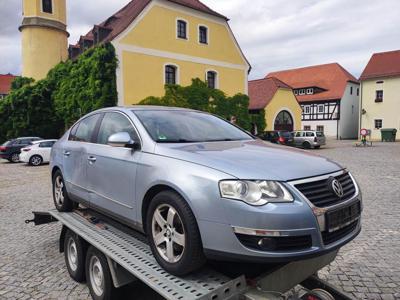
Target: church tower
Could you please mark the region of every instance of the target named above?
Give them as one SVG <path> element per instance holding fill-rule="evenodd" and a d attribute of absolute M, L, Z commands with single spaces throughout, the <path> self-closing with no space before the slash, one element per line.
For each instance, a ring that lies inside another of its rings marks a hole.
<path fill-rule="evenodd" d="M 48 71 L 61 61 L 65 61 L 68 57 L 68 39 L 69 35 L 66 29 L 66 0 L 23 0 L 23 19 L 22 24 L 19 28 L 22 35 L 22 76 L 27 77 L 31 77 L 37 80 L 44 79 L 47 75 Z"/>

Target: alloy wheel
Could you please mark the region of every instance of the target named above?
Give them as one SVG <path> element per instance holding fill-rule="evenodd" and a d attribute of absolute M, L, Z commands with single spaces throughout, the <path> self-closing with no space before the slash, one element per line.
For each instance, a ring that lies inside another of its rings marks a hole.
<path fill-rule="evenodd" d="M 170 263 L 175 263 L 180 260 L 185 250 L 186 237 L 182 220 L 177 211 L 170 205 L 166 204 L 162 204 L 155 209 L 152 219 L 152 237 L 157 250 L 160 256 L 166 261 Z"/>
<path fill-rule="evenodd" d="M 42 160 L 39 156 L 35 156 L 31 158 L 31 163 L 33 166 L 37 166 L 41 165 L 42 161 Z"/>
<path fill-rule="evenodd" d="M 13 155 L 12 153 L 11 160 L 11 161 L 15 163 L 18 162 L 19 162 L 19 154 L 18 153 L 14 153 Z"/>
<path fill-rule="evenodd" d="M 56 203 L 61 207 L 64 202 L 64 191 L 63 193 L 64 184 L 61 176 L 57 176 L 55 180 L 54 192 L 55 196 Z"/>

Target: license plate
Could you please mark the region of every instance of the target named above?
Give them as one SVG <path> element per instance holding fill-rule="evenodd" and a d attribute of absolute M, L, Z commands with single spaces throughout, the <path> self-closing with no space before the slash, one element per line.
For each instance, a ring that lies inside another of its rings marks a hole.
<path fill-rule="evenodd" d="M 352 223 L 360 218 L 361 212 L 361 204 L 359 201 L 350 205 L 327 213 L 326 218 L 328 231 L 331 232 L 338 230 Z"/>

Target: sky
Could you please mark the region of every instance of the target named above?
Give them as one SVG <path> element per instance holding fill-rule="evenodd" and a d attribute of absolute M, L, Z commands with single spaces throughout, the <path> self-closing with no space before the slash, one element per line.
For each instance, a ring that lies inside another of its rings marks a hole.
<path fill-rule="evenodd" d="M 319 64 L 337 62 L 358 78 L 373 53 L 400 49 L 400 0 L 238 0 L 202 0 L 205 4 L 230 18 L 230 24 L 241 47 L 252 66 L 251 79 L 263 78 L 268 72 Z M 22 20 L 21 9 L 23 0 L 0 0 L 0 74 L 8 73 L 21 74 L 21 54 L 19 26 Z M 68 0 L 68 30 L 71 34 L 69 42 L 74 43 L 95 24 L 100 23 L 126 4 L 129 0 Z"/>

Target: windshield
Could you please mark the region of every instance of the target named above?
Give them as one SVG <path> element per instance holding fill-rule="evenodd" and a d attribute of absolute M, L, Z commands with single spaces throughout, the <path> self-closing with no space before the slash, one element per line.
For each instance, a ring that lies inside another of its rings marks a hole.
<path fill-rule="evenodd" d="M 179 143 L 202 142 L 225 141 L 252 140 L 251 136 L 233 125 L 217 117 L 205 113 L 179 110 L 174 111 L 158 110 L 151 110 L 140 111 L 133 111 L 142 123 L 154 141 L 161 143 Z"/>

